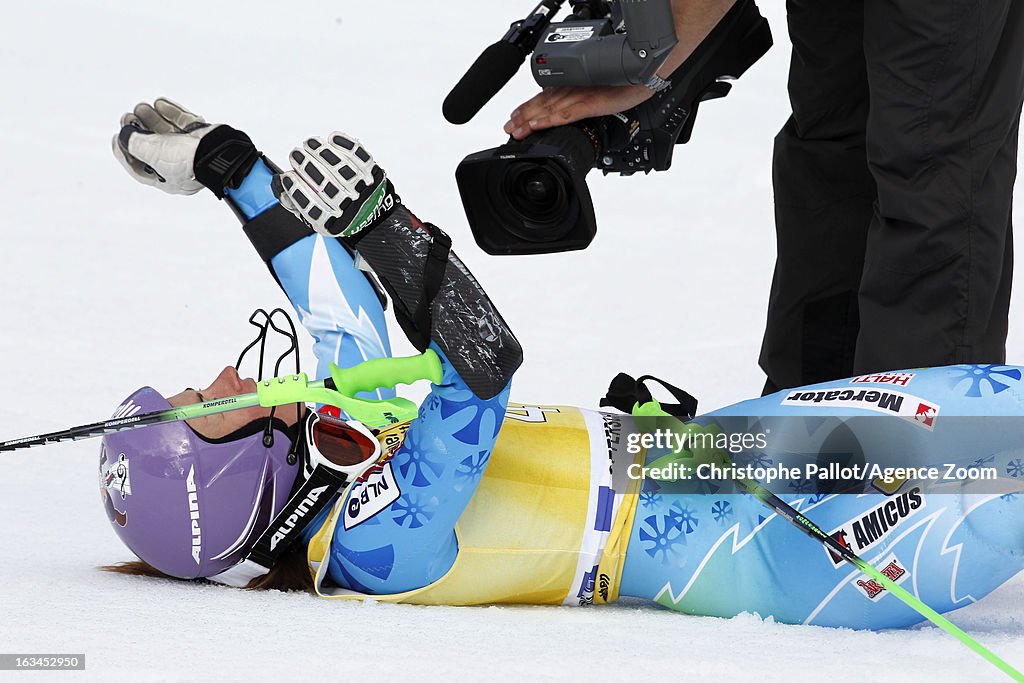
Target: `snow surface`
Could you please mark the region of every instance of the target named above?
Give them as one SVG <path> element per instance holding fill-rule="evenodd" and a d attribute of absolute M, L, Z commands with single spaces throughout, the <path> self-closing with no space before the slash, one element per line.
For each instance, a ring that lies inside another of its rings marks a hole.
<path fill-rule="evenodd" d="M 169 95 L 209 117 L 244 129 L 277 160 L 306 136 L 341 129 L 358 135 L 388 170 L 408 204 L 423 217 L 447 228 L 466 262 L 486 286 L 527 349 L 514 398 L 592 406 L 619 370 L 654 373 L 686 386 L 709 409 L 755 395 L 764 381 L 756 363 L 774 255 L 770 161 L 772 138 L 789 113 L 784 86 L 789 53 L 781 1 L 763 1 L 778 47 L 740 81 L 730 98 L 704 107 L 692 143 L 678 150 L 673 171 L 646 178 L 591 178 L 600 224 L 599 238 L 587 252 L 525 259 L 488 258 L 472 243 L 452 177 L 463 155 L 501 143 L 504 116 L 535 88 L 525 71 L 471 124 L 457 129 L 442 122 L 439 102 L 472 59 L 534 3 L 313 0 L 306 2 L 150 2 L 37 0 L 6 4 L 0 30 L 4 90 L 0 118 L 2 213 L 0 217 L 0 353 L 6 360 L 0 431 L 5 440 L 101 419 L 142 382 L 169 392 L 210 380 L 250 338 L 245 320 L 254 307 L 287 304 L 225 208 L 209 196 L 173 198 L 131 182 L 107 149 L 121 114 L 140 100 Z M 5 455 L 8 475 L 0 487 L 0 652 L 86 652 L 86 672 L 22 675 L 25 679 L 98 680 L 332 680 L 348 676 L 423 679 L 630 679 L 801 680 L 812 676 L 831 681 L 1000 679 L 994 669 L 935 628 L 879 633 L 785 626 L 748 616 L 730 620 L 688 617 L 639 603 L 590 609 L 523 607 L 449 608 L 340 604 L 296 594 L 264 594 L 104 574 L 96 566 L 131 558 L 109 529 L 96 492 L 97 442 L 85 442 Z M 953 614 L 954 621 L 1024 669 L 1024 583 L 1018 578 L 982 602 Z M 1012 323 L 1009 359 L 1024 364 L 1023 316 Z"/>

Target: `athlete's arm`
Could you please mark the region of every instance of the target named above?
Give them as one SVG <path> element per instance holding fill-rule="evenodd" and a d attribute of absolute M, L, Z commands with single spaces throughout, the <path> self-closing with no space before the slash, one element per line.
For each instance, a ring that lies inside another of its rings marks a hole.
<path fill-rule="evenodd" d="M 511 377 L 523 358 L 521 348 L 488 296 L 450 248 L 450 241 L 441 229 L 421 221 L 401 203 L 389 179 L 358 140 L 341 132 L 309 139 L 288 156 L 293 170 L 275 178 L 274 188 L 284 207 L 322 234 L 339 237 L 370 263 L 394 302 L 395 315 L 415 347 L 433 349 L 442 360 L 443 377 L 425 400 L 402 445 L 391 460 L 371 470 L 348 492 L 335 527 L 328 570 L 337 584 L 362 592 L 384 594 L 420 588 L 437 580 L 451 568 L 459 549 L 454 527 L 476 490 L 490 456 L 505 413 Z"/>
<path fill-rule="evenodd" d="M 329 363 L 350 367 L 366 360 L 390 355 L 390 344 L 381 300 L 366 275 L 355 267 L 352 257 L 339 240 L 318 235 L 282 207 L 271 191 L 270 184 L 274 172 L 261 157 L 237 189 L 226 188 L 225 195 L 243 224 L 245 233 L 288 297 L 306 329 L 315 340 L 314 353 L 318 359 L 317 378 L 329 376 Z M 380 389 L 372 395 L 363 398 L 394 398 L 394 389 Z"/>
<path fill-rule="evenodd" d="M 434 344 L 442 351 L 469 389 L 482 399 L 490 399 L 505 389 L 522 360 L 522 349 L 506 323 L 472 274 L 451 249 L 451 240 L 440 228 L 419 220 L 402 203 L 382 168 L 356 138 L 336 132 L 320 138 L 309 138 L 288 155 L 292 171 L 274 176 L 273 189 L 283 206 L 320 234 L 340 238 L 348 248 L 356 250 L 372 269 L 393 301 L 396 318 L 413 345 L 421 351 Z"/>
<path fill-rule="evenodd" d="M 281 206 L 269 188 L 274 171 L 245 133 L 225 125 L 213 125 L 176 103 L 160 98 L 151 105 L 143 102 L 122 117 L 120 133 L 113 140 L 114 155 L 135 180 L 171 194 L 195 194 L 205 187 L 226 201 L 243 224 L 244 231 L 295 308 L 304 326 L 315 339 L 314 352 L 318 360 L 317 378 L 327 377 L 331 361 L 346 368 L 368 359 L 389 355 L 390 347 L 380 298 L 366 276 L 355 268 L 350 254 L 338 240 L 320 237 Z M 387 389 L 377 392 L 377 398 L 392 398 L 394 391 Z"/>

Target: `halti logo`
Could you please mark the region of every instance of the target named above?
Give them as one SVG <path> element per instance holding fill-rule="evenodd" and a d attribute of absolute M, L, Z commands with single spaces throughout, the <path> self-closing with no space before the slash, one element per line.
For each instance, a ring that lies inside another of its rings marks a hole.
<path fill-rule="evenodd" d="M 831 389 L 827 390 L 791 391 L 780 404 L 786 406 L 808 406 L 812 404 L 823 404 L 844 408 L 855 408 L 890 414 L 912 420 L 918 425 L 930 430 L 934 427 L 935 419 L 941 407 L 915 396 L 896 391 L 857 389 Z"/>
<path fill-rule="evenodd" d="M 294 530 L 296 523 L 306 515 L 319 498 L 329 487 L 327 485 L 311 490 L 299 505 L 295 512 L 288 516 L 284 524 L 276 530 L 271 540 L 270 549 L 274 550 L 280 541 L 284 539 Z"/>
<path fill-rule="evenodd" d="M 915 376 L 915 373 L 901 372 L 893 373 L 879 373 L 859 376 L 855 377 L 850 380 L 851 384 L 863 383 L 876 384 L 886 384 L 902 386 L 907 386 Z"/>
<path fill-rule="evenodd" d="M 200 515 L 197 492 L 194 474 L 194 466 L 190 466 L 186 481 L 190 517 L 191 521 L 192 549 L 192 556 L 197 565 L 200 564 L 201 550 L 201 536 Z"/>

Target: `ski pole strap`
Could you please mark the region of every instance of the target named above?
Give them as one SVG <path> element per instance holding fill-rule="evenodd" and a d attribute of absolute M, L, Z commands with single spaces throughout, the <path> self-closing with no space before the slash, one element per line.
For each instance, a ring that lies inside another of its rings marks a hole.
<path fill-rule="evenodd" d="M 605 397 L 600 400 L 600 407 L 613 407 L 624 413 L 635 414 L 637 407 L 654 402 L 667 414 L 684 420 L 691 419 L 697 414 L 698 400 L 687 392 L 651 375 L 645 375 L 635 379 L 625 373 L 619 373 L 612 381 Z M 679 402 L 675 404 L 665 404 L 655 401 L 649 389 L 645 386 L 645 382 L 657 382 Z"/>

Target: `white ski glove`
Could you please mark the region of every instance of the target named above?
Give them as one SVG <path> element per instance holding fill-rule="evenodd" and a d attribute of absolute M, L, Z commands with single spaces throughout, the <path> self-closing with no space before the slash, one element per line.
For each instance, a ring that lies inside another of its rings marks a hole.
<path fill-rule="evenodd" d="M 221 199 L 225 187 L 238 187 L 260 155 L 246 134 L 225 125 L 211 125 L 202 117 L 166 98 L 159 98 L 153 104 L 141 103 L 121 118 L 121 130 L 112 140 L 113 154 L 133 178 L 142 183 L 175 195 L 192 195 L 207 186 Z"/>
<path fill-rule="evenodd" d="M 318 233 L 334 237 L 351 237 L 378 224 L 401 202 L 387 176 L 357 139 L 336 131 L 325 138 L 311 138 L 305 141 L 302 147 L 294 149 L 288 157 L 293 170 L 273 177 L 273 190 L 283 206 Z"/>

